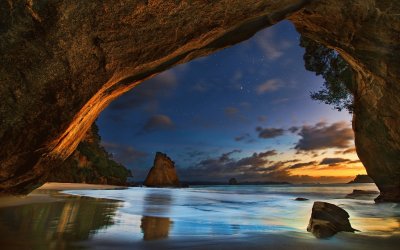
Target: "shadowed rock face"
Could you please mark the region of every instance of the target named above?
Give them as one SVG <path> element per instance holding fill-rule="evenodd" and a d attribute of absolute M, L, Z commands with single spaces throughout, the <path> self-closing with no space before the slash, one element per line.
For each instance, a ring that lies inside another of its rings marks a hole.
<path fill-rule="evenodd" d="M 340 4 L 330 0 L 321 4 L 315 3 L 308 6 L 290 18 L 301 34 L 337 50 L 352 67 L 355 72 L 354 100 L 355 107 L 353 119 L 353 129 L 355 133 L 355 141 L 357 153 L 366 169 L 369 176 L 374 180 L 381 192 L 376 201 L 391 201 L 400 202 L 400 100 L 399 96 L 400 90 L 400 62 L 398 58 L 400 51 L 400 3 L 387 0 L 379 1 L 348 0 Z"/>
<path fill-rule="evenodd" d="M 292 21 L 301 34 L 337 50 L 349 62 L 356 72 L 355 113 L 353 124 L 359 157 L 382 192 L 380 200 L 400 201 L 400 115 L 399 80 L 400 62 L 395 59 L 399 56 L 400 3 L 387 0 L 347 0 L 340 2 L 329 0 L 325 1 L 287 0 L 173 1 L 155 0 L 149 1 L 127 0 L 116 3 L 112 0 L 94 1 L 62 0 L 58 1 L 36 0 L 0 1 L 0 96 L 2 100 L 0 108 L 0 168 L 0 191 L 18 193 L 27 192 L 42 181 L 46 172 L 71 155 L 97 116 L 111 101 L 146 79 L 173 66 L 213 52 L 249 38 L 256 32 L 286 18 Z"/>
<path fill-rule="evenodd" d="M 180 185 L 175 166 L 173 161 L 165 154 L 157 152 L 154 160 L 154 165 L 150 170 L 143 185 L 150 187 L 179 187 Z"/>

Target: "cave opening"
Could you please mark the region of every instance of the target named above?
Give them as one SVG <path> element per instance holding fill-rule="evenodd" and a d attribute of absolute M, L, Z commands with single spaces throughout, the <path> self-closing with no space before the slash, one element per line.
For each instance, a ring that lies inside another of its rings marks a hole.
<path fill-rule="evenodd" d="M 367 3 L 347 0 L 346 5 L 339 6 L 333 1 L 319 1 L 297 0 L 287 2 L 265 1 L 255 1 L 253 5 L 246 1 L 237 1 L 227 5 L 225 1 L 212 2 L 195 1 L 161 2 L 156 5 L 146 2 L 129 1 L 109 8 L 109 3 L 91 5 L 91 8 L 75 8 L 66 16 L 53 15 L 64 8 L 63 2 L 47 2 L 43 4 L 3 4 L 4 14 L 1 50 L 2 74 L 1 94 L 4 101 L 0 113 L 4 122 L 0 128 L 0 137 L 2 141 L 1 155 L 0 190 L 6 193 L 27 193 L 45 181 L 46 176 L 73 153 L 100 112 L 119 96 L 144 81 L 178 64 L 185 63 L 248 39 L 258 31 L 284 20 L 290 20 L 302 35 L 337 51 L 354 70 L 354 114 L 352 123 L 357 153 L 366 169 L 381 191 L 380 201 L 399 201 L 399 155 L 398 84 L 398 24 L 387 28 L 387 24 L 398 23 L 398 7 L 389 1 L 372 1 Z M 237 113 L 237 107 L 228 106 L 227 113 Z M 104 13 L 95 17 L 90 13 Z M 163 120 L 168 123 L 164 117 L 154 117 Z"/>
<path fill-rule="evenodd" d="M 283 1 L 253 0 L 211 1 L 99 1 L 32 1 L 4 1 L 0 6 L 0 95 L 2 99 L 0 110 L 0 196 L 0 213 L 5 237 L 0 238 L 5 244 L 37 246 L 97 246 L 145 247 L 142 241 L 159 240 L 148 248 L 167 245 L 191 248 L 196 245 L 219 249 L 221 244 L 260 248 L 278 245 L 283 248 L 352 246 L 362 249 L 378 244 L 392 247 L 399 230 L 399 207 L 394 204 L 400 202 L 400 108 L 399 62 L 400 6 L 392 1 L 358 0 L 333 1 L 293 0 Z M 147 177 L 156 167 L 172 185 L 152 184 Z M 309 238 L 304 228 L 308 221 L 307 230 L 319 238 L 330 237 L 339 231 L 356 232 L 322 242 Z M 27 241 L 21 242 L 11 234 L 26 236 Z M 170 177 L 177 169 L 179 179 Z"/>
<path fill-rule="evenodd" d="M 311 100 L 310 93 L 320 91 L 324 79 L 305 69 L 303 57 L 305 51 L 300 45 L 300 35 L 289 21 L 283 21 L 271 27 L 263 30 L 248 40 L 216 53 L 176 67 L 140 84 L 110 104 L 101 114 L 96 122 L 99 128 L 103 147 L 108 151 L 114 160 L 132 170 L 134 182 L 143 182 L 151 165 L 156 151 L 166 152 L 176 163 L 181 180 L 186 182 L 197 181 L 227 182 L 231 177 L 243 182 L 259 182 L 278 181 L 294 183 L 345 183 L 351 181 L 357 174 L 366 174 L 364 167 L 357 157 L 354 146 L 354 136 L 351 127 L 351 114 L 345 110 L 340 112 L 327 105 Z"/>

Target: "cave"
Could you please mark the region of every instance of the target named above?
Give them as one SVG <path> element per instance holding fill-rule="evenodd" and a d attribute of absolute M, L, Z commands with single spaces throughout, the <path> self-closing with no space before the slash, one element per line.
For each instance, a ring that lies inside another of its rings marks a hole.
<path fill-rule="evenodd" d="M 357 153 L 369 175 L 375 182 L 381 193 L 377 201 L 400 201 L 400 145 L 398 84 L 400 72 L 399 62 L 400 4 L 392 1 L 377 1 L 347 0 L 341 3 L 331 0 L 324 1 L 296 0 L 276 1 L 266 0 L 202 1 L 145 1 L 127 0 L 119 5 L 110 0 L 97 3 L 63 1 L 20 1 L 0 2 L 0 94 L 2 98 L 0 134 L 2 145 L 0 152 L 0 190 L 4 193 L 27 193 L 42 183 L 53 168 L 72 154 L 101 111 L 116 98 L 142 82 L 174 66 L 208 54 L 248 39 L 256 33 L 285 19 L 291 21 L 301 35 L 336 50 L 353 68 L 355 75 L 353 128 Z"/>

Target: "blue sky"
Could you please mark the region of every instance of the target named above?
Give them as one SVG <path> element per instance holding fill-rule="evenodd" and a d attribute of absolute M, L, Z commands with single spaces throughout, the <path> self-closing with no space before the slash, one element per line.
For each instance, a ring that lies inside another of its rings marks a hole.
<path fill-rule="evenodd" d="M 299 35 L 290 22 L 284 21 L 268 29 L 261 31 L 249 40 L 211 55 L 171 69 L 143 83 L 111 104 L 100 116 L 97 121 L 104 146 L 113 154 L 115 159 L 132 170 L 137 181 L 143 180 L 152 163 L 155 152 L 160 151 L 167 153 L 176 163 L 182 179 L 223 180 L 228 176 L 243 177 L 242 180 L 268 180 L 271 176 L 259 169 L 250 174 L 252 165 L 240 166 L 231 163 L 258 153 L 274 150 L 277 153 L 265 157 L 259 168 L 267 168 L 275 163 L 290 160 L 300 162 L 316 162 L 307 166 L 302 171 L 308 175 L 307 169 L 327 168 L 320 164 L 324 158 L 354 161 L 358 160 L 354 152 L 341 155 L 337 152 L 354 147 L 352 141 L 345 137 L 346 142 L 339 145 L 333 144 L 304 150 L 294 149 L 301 139 L 307 135 L 305 128 L 321 131 L 349 131 L 351 124 L 351 115 L 345 111 L 339 112 L 326 105 L 311 100 L 310 92 L 322 88 L 323 79 L 305 70 L 303 59 L 304 49 L 299 46 Z M 215 162 L 205 167 L 202 162 L 220 158 L 224 153 L 232 152 L 227 163 Z M 279 168 L 286 171 L 282 179 L 295 180 L 289 176 L 300 174 L 288 171 L 290 165 L 285 165 Z M 210 170 L 210 176 L 203 172 L 201 177 L 197 170 Z M 294 133 L 287 130 L 293 127 L 298 128 Z M 361 170 L 359 165 L 349 169 L 356 169 Z M 337 122 L 338 126 L 331 126 Z"/>

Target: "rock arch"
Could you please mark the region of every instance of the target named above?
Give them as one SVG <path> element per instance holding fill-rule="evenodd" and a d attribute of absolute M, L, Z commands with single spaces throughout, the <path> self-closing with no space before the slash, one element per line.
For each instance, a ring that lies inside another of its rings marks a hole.
<path fill-rule="evenodd" d="M 55 164 L 71 154 L 99 113 L 114 99 L 143 81 L 173 66 L 207 54 L 247 39 L 260 30 L 284 19 L 291 20 L 301 34 L 337 50 L 350 64 L 356 72 L 357 84 L 355 96 L 356 104 L 353 126 L 355 132 L 357 151 L 369 174 L 375 181 L 381 191 L 380 200 L 400 201 L 400 123 L 399 116 L 400 98 L 395 94 L 400 93 L 399 77 L 400 73 L 399 51 L 400 29 L 400 3 L 379 0 L 346 0 L 340 3 L 335 1 L 289 0 L 278 1 L 274 0 L 186 0 L 176 1 L 152 0 L 148 1 L 134 0 L 93 2 L 73 0 L 52 1 L 40 0 L 12 0 L 0 2 L 0 95 L 3 100 L 0 107 L 0 191 L 18 193 L 30 191 Z"/>

